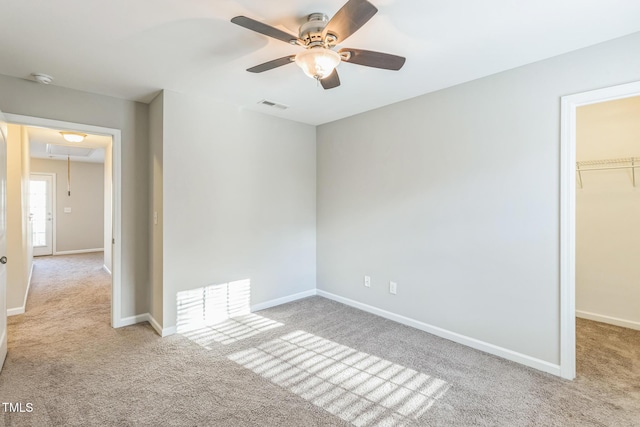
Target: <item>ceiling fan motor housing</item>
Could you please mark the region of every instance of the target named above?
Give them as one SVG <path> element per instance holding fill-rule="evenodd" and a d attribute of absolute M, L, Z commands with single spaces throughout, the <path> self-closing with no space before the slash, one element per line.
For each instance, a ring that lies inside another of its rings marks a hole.
<path fill-rule="evenodd" d="M 312 47 L 317 44 L 324 44 L 322 33 L 329 20 L 328 15 L 321 13 L 313 13 L 307 16 L 307 22 L 300 26 L 299 33 L 299 38 L 308 46 Z"/>

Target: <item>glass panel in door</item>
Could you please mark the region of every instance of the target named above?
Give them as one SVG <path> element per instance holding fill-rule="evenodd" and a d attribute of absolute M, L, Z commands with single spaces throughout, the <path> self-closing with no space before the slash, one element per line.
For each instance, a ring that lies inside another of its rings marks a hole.
<path fill-rule="evenodd" d="M 52 196 L 52 184 L 53 180 L 51 175 L 46 175 L 32 174 L 31 178 L 29 191 L 30 195 L 29 197 L 30 211 L 32 223 L 32 236 L 34 256 L 52 255 L 53 251 L 52 244 L 53 221 Z"/>

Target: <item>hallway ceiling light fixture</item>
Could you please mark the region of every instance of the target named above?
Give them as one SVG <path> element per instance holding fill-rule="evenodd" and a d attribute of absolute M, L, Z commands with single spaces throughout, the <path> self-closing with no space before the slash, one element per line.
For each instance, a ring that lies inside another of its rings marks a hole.
<path fill-rule="evenodd" d="M 69 142 L 76 143 L 82 142 L 87 135 L 82 133 L 74 132 L 62 131 L 64 132 L 60 132 L 64 139 Z"/>

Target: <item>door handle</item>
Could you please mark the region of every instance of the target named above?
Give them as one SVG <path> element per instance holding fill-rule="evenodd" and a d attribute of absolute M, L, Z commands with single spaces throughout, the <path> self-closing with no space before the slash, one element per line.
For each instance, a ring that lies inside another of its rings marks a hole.
<path fill-rule="evenodd" d="M 0 259 L 0 263 L 2 264 L 6 264 L 7 262 L 8 261 L 6 256 L 2 256 Z"/>

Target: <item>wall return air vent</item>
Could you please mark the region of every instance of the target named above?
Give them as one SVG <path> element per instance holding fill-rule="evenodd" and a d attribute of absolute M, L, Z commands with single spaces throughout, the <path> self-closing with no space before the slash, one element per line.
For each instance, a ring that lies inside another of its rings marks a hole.
<path fill-rule="evenodd" d="M 288 106 L 264 99 L 260 101 L 257 103 L 265 106 L 282 110 L 287 110 L 285 109 L 290 108 Z"/>

